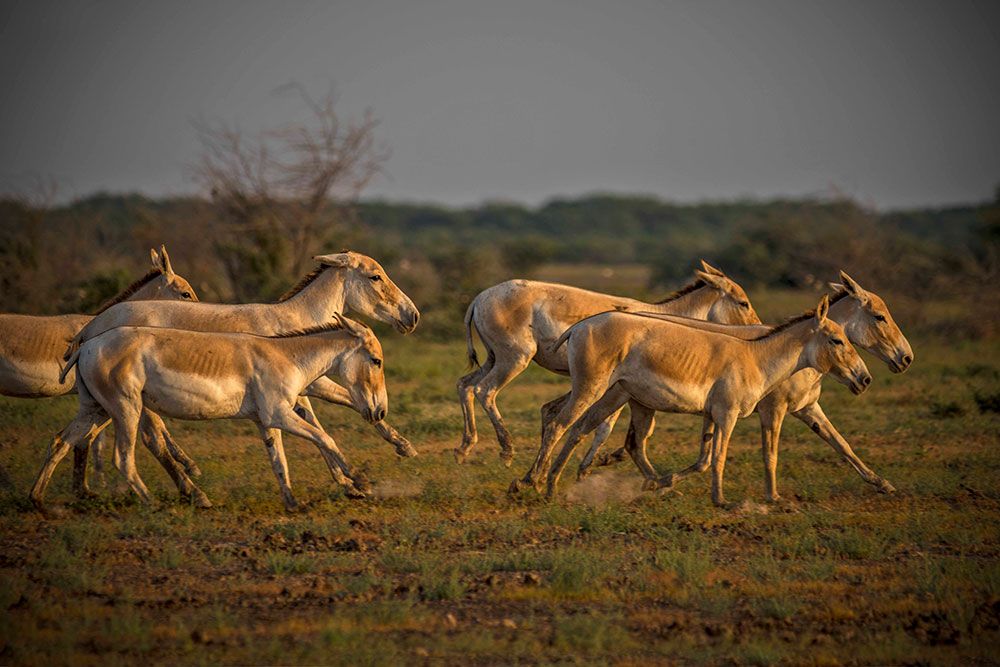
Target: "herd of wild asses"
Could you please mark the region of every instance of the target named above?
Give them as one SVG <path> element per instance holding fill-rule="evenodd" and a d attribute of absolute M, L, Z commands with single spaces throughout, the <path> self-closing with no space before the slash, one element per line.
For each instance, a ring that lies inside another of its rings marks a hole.
<path fill-rule="evenodd" d="M 819 403 L 823 375 L 829 374 L 859 395 L 872 380 L 854 344 L 883 360 L 893 372 L 904 372 L 913 360 L 912 350 L 880 297 L 862 287 L 844 272 L 815 308 L 775 326 L 762 325 L 743 288 L 704 261 L 693 282 L 659 302 L 651 303 L 545 282 L 511 279 L 480 292 L 468 307 L 464 321 L 471 371 L 456 382 L 464 419 L 464 434 L 454 456 L 463 463 L 477 441 L 473 399 L 481 404 L 496 431 L 501 457 L 509 467 L 515 448 L 497 405 L 497 394 L 532 362 L 571 379 L 572 391 L 542 406 L 541 444 L 531 468 L 509 486 L 512 494 L 531 486 L 552 496 L 571 452 L 590 431 L 595 435 L 577 473 L 581 479 L 594 467 L 631 458 L 644 476 L 644 489 L 668 488 L 689 475 L 712 468 L 712 501 L 724 505 L 722 482 L 729 438 L 737 419 L 756 411 L 760 416 L 767 499 L 779 499 L 775 478 L 779 434 L 786 413 L 799 418 L 843 456 L 863 479 L 886 493 L 894 487 L 866 466 L 826 417 Z M 386 420 L 388 409 L 381 345 L 369 327 L 343 315 L 348 311 L 386 323 L 406 335 L 418 326 L 419 310 L 373 258 L 351 251 L 315 256 L 316 267 L 275 303 L 223 304 L 200 302 L 190 284 L 173 271 L 166 249 L 152 250 L 152 269 L 93 315 L 0 315 L 0 395 L 33 398 L 78 393 L 79 413 L 52 441 L 29 498 L 44 513 L 44 493 L 58 462 L 74 450 L 73 490 L 86 495 L 88 452 L 94 450 L 95 474 L 101 475 L 102 429 L 114 422 L 113 462 L 135 493 L 148 503 L 150 496 L 136 468 L 134 450 L 137 434 L 175 482 L 182 497 L 202 508 L 212 504 L 190 478 L 200 474 L 195 463 L 172 438 L 160 415 L 183 419 L 246 418 L 257 424 L 287 509 L 296 509 L 282 441 L 282 431 L 313 441 L 346 496 L 359 499 L 371 490 L 368 478 L 351 464 L 316 418 L 310 397 L 353 408 L 404 458 L 418 453 Z M 658 476 L 644 452 L 657 410 L 703 416 L 700 459 L 685 470 Z M 632 417 L 625 445 L 609 455 L 598 452 L 626 403 Z M 480 365 L 473 341 L 473 328 L 488 352 Z M 564 434 L 567 441 L 553 461 L 551 454 Z"/>

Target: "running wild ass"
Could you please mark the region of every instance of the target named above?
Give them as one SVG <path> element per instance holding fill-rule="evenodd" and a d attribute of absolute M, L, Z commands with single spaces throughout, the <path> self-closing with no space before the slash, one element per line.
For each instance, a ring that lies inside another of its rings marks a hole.
<path fill-rule="evenodd" d="M 571 397 L 543 429 L 542 445 L 535 462 L 524 478 L 511 483 L 511 492 L 538 484 L 554 445 L 571 426 L 569 438 L 548 473 L 548 495 L 553 495 L 558 478 L 570 455 L 583 436 L 630 400 L 636 432 L 643 436 L 651 426 L 655 410 L 700 414 L 715 425 L 712 447 L 713 481 L 713 503 L 725 505 L 722 482 L 729 437 L 738 418 L 748 416 L 763 397 L 798 370 L 809 367 L 830 374 L 860 395 L 872 380 L 862 360 L 851 346 L 842 327 L 827 317 L 829 301 L 825 295 L 816 308 L 750 341 L 636 314 L 608 312 L 584 320 L 567 330 L 555 345 L 567 344 L 572 384 Z"/>
<path fill-rule="evenodd" d="M 63 363 L 62 356 L 67 346 L 77 333 L 93 319 L 94 315 L 75 314 L 51 316 L 0 314 L 0 395 L 27 398 L 41 398 L 58 396 L 75 392 L 76 375 L 73 371 L 60 378 Z M 159 252 L 151 248 L 152 267 L 147 274 L 132 284 L 106 303 L 97 313 L 98 315 L 119 302 L 146 300 L 171 300 L 198 301 L 195 291 L 185 278 L 173 272 L 166 249 L 162 245 Z M 74 489 L 80 494 L 88 492 L 85 469 L 79 465 L 74 467 Z M 99 479 L 103 474 L 101 439 L 94 448 L 95 476 Z M 184 461 L 183 452 L 178 452 L 181 460 L 195 470 L 193 462 L 188 459 Z"/>
<path fill-rule="evenodd" d="M 463 443 L 454 451 L 458 462 L 463 462 L 478 439 L 475 421 L 473 398 L 478 399 L 494 426 L 501 449 L 500 455 L 509 467 L 514 454 L 512 438 L 504 423 L 496 403 L 498 393 L 533 361 L 548 370 L 565 376 L 569 371 L 566 352 L 552 345 L 566 329 L 584 318 L 606 311 L 646 311 L 681 315 L 729 324 L 755 324 L 760 322 L 743 289 L 718 270 L 702 261 L 703 271 L 695 271 L 697 280 L 662 301 L 653 304 L 557 284 L 525 280 L 511 280 L 488 288 L 476 296 L 468 308 L 464 321 L 470 366 L 478 366 L 478 360 L 472 339 L 473 323 L 488 353 L 486 362 L 457 381 L 457 387 L 464 419 Z M 616 412 L 601 426 L 594 440 L 598 447 L 609 435 L 617 417 Z"/>
<path fill-rule="evenodd" d="M 811 367 L 797 372 L 760 400 L 756 408 L 761 424 L 766 497 L 770 501 L 780 500 L 776 483 L 776 472 L 781 426 L 786 415 L 790 414 L 801 420 L 845 459 L 862 479 L 884 493 L 896 490 L 889 482 L 875 473 L 855 454 L 850 445 L 830 422 L 819 404 L 822 375 Z M 830 283 L 836 292 L 831 298 L 828 318 L 842 326 L 850 341 L 878 357 L 895 373 L 903 373 L 913 361 L 913 352 L 907 340 L 894 321 L 884 301 L 877 295 L 864 289 L 846 273 L 841 271 L 841 284 Z M 704 472 L 709 466 L 711 452 L 707 444 L 712 440 L 712 428 L 710 424 L 703 434 L 701 454 L 697 463 L 682 471 L 661 477 L 647 477 L 646 489 L 668 488 L 696 472 Z M 748 340 L 764 335 L 770 328 L 763 326 L 734 326 L 716 325 L 670 316 L 656 317 L 707 330 L 716 331 Z M 621 448 L 612 454 L 595 457 L 595 448 L 589 451 L 580 466 L 578 479 L 586 475 L 592 462 L 599 466 L 623 460 L 628 456 L 628 449 L 634 449 L 645 461 L 645 442 Z M 633 438 L 637 432 L 634 424 L 630 426 L 628 438 Z M 640 468 L 647 472 L 653 468 L 645 462 Z"/>
<path fill-rule="evenodd" d="M 125 325 L 163 327 L 197 331 L 240 332 L 272 335 L 291 330 L 299 330 L 327 323 L 333 316 L 350 310 L 392 325 L 403 334 L 415 329 L 420 314 L 412 302 L 393 282 L 375 260 L 362 254 L 345 251 L 340 253 L 313 257 L 320 264 L 276 303 L 261 304 L 169 303 L 122 303 L 106 310 L 79 333 L 66 353 L 66 359 L 84 342 L 113 328 Z M 356 407 L 348 390 L 322 375 L 304 389 L 305 396 L 300 397 L 296 410 L 315 427 L 321 427 L 306 396 L 316 397 L 340 405 Z M 380 434 L 394 445 L 399 456 L 416 456 L 413 447 L 389 425 L 379 420 L 375 425 Z M 169 461 L 161 460 L 182 493 L 195 487 L 182 471 L 171 469 Z M 207 497 L 195 490 L 196 503 L 205 507 L 210 506 Z M 168 435 L 161 420 L 158 429 L 166 440 Z M 280 440 L 280 432 L 272 437 Z M 86 449 L 85 439 L 80 446 Z"/>
<path fill-rule="evenodd" d="M 296 507 L 281 439 L 274 436 L 280 430 L 311 440 L 320 451 L 332 475 L 350 497 L 364 497 L 364 491 L 355 484 L 361 475 L 355 474 L 328 433 L 302 418 L 295 410 L 296 401 L 306 387 L 327 372 L 339 376 L 346 384 L 353 407 L 373 424 L 385 416 L 387 408 L 381 346 L 369 328 L 335 313 L 331 323 L 295 332 L 266 336 L 242 333 L 213 333 L 154 327 L 121 326 L 90 338 L 73 354 L 68 365 L 78 365 L 80 407 L 76 419 L 53 443 L 30 498 L 41 509 L 44 490 L 56 465 L 76 443 L 110 419 L 115 425 L 114 463 L 138 496 L 148 504 L 150 496 L 135 467 L 134 448 L 141 413 L 144 407 L 175 418 L 200 420 L 247 417 L 258 426 L 287 509 Z"/>

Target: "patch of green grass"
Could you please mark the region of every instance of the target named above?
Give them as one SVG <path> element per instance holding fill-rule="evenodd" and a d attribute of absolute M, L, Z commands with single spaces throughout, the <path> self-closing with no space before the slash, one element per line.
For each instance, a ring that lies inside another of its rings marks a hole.
<path fill-rule="evenodd" d="M 571 615 L 557 615 L 553 620 L 553 627 L 551 643 L 556 650 L 563 652 L 567 651 L 585 655 L 599 655 L 609 651 L 621 650 L 629 644 L 627 633 L 623 627 L 623 619 L 620 613 L 601 614 L 597 613 L 580 613 Z"/>
<path fill-rule="evenodd" d="M 309 554 L 294 554 L 280 550 L 268 550 L 262 557 L 263 566 L 265 571 L 276 575 L 299 574 L 312 573 L 315 569 L 315 558 Z"/>

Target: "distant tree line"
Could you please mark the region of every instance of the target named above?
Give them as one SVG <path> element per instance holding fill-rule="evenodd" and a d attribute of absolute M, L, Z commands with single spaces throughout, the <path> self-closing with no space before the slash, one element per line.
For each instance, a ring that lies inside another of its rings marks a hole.
<path fill-rule="evenodd" d="M 995 298 L 1000 270 L 1000 203 L 878 213 L 849 200 L 789 200 L 678 204 L 643 196 L 597 195 L 551 201 L 539 207 L 493 202 L 466 208 L 380 201 L 345 204 L 329 201 L 311 214 L 309 235 L 282 240 L 286 226 L 239 227 L 231 212 L 209 197 L 150 199 L 140 195 L 97 194 L 66 205 L 50 206 L 10 197 L 0 200 L 0 311 L 49 313 L 91 310 L 147 270 L 149 248 L 165 243 L 179 272 L 188 277 L 206 300 L 274 300 L 309 267 L 302 257 L 350 248 L 378 258 L 432 317 L 437 313 L 444 327 L 453 327 L 474 294 L 491 283 L 514 276 L 529 277 L 541 263 L 648 264 L 654 287 L 673 288 L 684 282 L 701 257 L 719 266 L 748 286 L 810 287 L 846 268 L 864 283 L 917 297 L 991 290 Z M 277 199 L 266 216 L 286 213 Z"/>

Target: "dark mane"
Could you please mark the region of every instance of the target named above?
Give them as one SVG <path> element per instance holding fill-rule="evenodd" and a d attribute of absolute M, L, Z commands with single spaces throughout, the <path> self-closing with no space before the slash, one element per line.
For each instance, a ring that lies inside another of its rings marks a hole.
<path fill-rule="evenodd" d="M 658 305 L 670 302 L 688 294 L 706 285 L 705 281 L 699 278 L 690 284 L 678 290 L 664 299 L 655 303 Z"/>
<path fill-rule="evenodd" d="M 266 337 L 271 338 L 287 338 L 305 336 L 334 331 L 341 330 L 345 328 L 337 321 L 333 321 L 326 323 L 312 326 L 300 329 L 274 334 Z"/>
<path fill-rule="evenodd" d="M 294 286 L 278 299 L 278 303 L 288 300 L 300 292 L 317 278 L 325 269 L 330 267 L 328 265 L 320 264 L 317 268 L 305 276 Z"/>
<path fill-rule="evenodd" d="M 149 282 L 162 274 L 162 270 L 158 268 L 152 268 L 146 275 L 137 280 L 114 297 L 102 305 L 93 315 L 98 315 L 112 306 L 121 302 L 127 299 Z"/>
<path fill-rule="evenodd" d="M 771 329 L 766 333 L 751 340 L 760 340 L 774 335 L 798 323 L 814 317 L 816 314 L 816 310 L 809 310 L 797 316 L 792 317 Z"/>
<path fill-rule="evenodd" d="M 829 297 L 831 305 L 848 296 L 850 296 L 850 294 L 846 289 L 842 288 L 834 294 Z"/>

